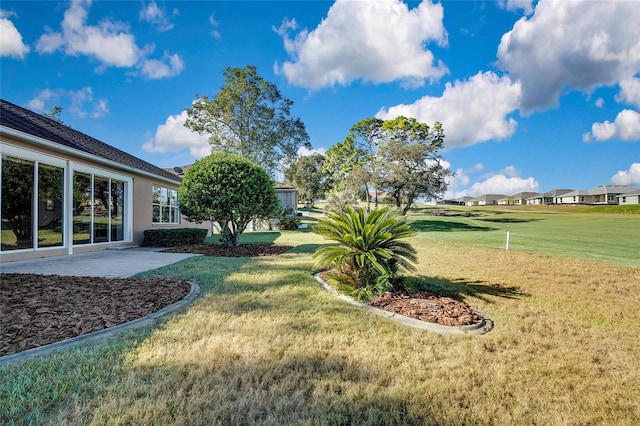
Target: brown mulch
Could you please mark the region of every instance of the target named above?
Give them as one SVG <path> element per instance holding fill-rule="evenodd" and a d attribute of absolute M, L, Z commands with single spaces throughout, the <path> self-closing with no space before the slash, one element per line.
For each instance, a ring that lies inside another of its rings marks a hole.
<path fill-rule="evenodd" d="M 223 257 L 248 257 L 269 256 L 281 254 L 293 248 L 293 246 L 267 244 L 251 243 L 243 244 L 233 247 L 225 247 L 221 244 L 199 243 L 201 244 L 186 245 L 178 246 L 162 250 L 162 252 L 171 253 L 190 253 L 201 254 L 206 256 Z"/>
<path fill-rule="evenodd" d="M 161 278 L 138 278 L 116 279 L 89 277 L 69 277 L 54 275 L 20 274 L 0 274 L 0 356 L 8 355 L 100 330 L 143 317 L 179 301 L 189 294 L 191 286 L 187 281 L 179 281 Z"/>
<path fill-rule="evenodd" d="M 368 302 L 370 306 L 415 319 L 445 326 L 451 326 L 455 327 L 478 324 L 484 319 L 466 304 L 449 297 L 439 295 L 433 292 L 425 290 L 420 290 L 410 293 L 405 290 L 397 290 L 376 296 Z M 322 280 L 327 281 L 329 271 L 323 271 L 319 275 Z"/>
<path fill-rule="evenodd" d="M 420 290 L 410 294 L 406 291 L 388 292 L 374 297 L 369 303 L 372 306 L 394 313 L 428 322 L 446 326 L 461 326 L 477 324 L 483 319 L 466 304 L 448 297 L 441 296 L 429 291 Z"/>

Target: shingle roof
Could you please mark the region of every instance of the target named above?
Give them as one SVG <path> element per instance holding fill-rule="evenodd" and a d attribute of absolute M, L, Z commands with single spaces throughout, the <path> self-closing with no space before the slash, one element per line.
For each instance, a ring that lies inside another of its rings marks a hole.
<path fill-rule="evenodd" d="M 0 100 L 0 125 L 32 135 L 60 145 L 90 154 L 133 168 L 177 182 L 182 181 L 179 177 L 134 156 L 49 118 L 1 99 Z"/>

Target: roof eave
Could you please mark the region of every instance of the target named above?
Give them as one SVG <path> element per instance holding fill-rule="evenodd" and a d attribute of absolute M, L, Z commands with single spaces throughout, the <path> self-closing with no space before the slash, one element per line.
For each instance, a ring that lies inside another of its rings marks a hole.
<path fill-rule="evenodd" d="M 51 149 L 55 151 L 73 155 L 97 163 L 107 166 L 160 180 L 170 183 L 179 184 L 181 180 L 174 180 L 149 172 L 133 167 L 125 165 L 115 161 L 106 159 L 99 156 L 52 142 L 40 137 L 35 136 L 0 124 L 0 135 L 5 135 Z"/>

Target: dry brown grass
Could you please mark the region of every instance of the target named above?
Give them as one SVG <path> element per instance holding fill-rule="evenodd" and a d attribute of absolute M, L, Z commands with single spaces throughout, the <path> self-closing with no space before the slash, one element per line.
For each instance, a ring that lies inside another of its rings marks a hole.
<path fill-rule="evenodd" d="M 519 252 L 478 248 L 453 243 L 435 244 L 416 238 L 412 240 L 419 252 L 419 270 L 415 279 L 426 281 L 439 290 L 461 298 L 494 320 L 495 328 L 484 336 L 443 335 L 405 327 L 348 305 L 325 293 L 309 275 L 311 247 L 269 259 L 233 260 L 193 259 L 163 272 L 171 277 L 188 274 L 203 285 L 206 294 L 183 314 L 176 315 L 116 360 L 82 359 L 77 368 L 97 367 L 108 373 L 97 373 L 92 395 L 71 392 L 66 400 L 46 412 L 46 423 L 53 424 L 313 424 L 386 424 L 583 425 L 587 424 L 640 425 L 640 270 Z M 31 373 L 11 369 L 10 375 Z"/>

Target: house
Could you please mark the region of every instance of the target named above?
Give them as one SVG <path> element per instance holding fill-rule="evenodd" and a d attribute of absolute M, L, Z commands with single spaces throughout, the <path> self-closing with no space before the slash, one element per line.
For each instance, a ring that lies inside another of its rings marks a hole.
<path fill-rule="evenodd" d="M 575 204 L 598 205 L 598 204 L 613 205 L 618 204 L 618 196 L 630 193 L 636 192 L 638 188 L 622 185 L 603 185 L 587 190 L 578 190 L 569 192 L 561 195 L 558 199 L 558 204 Z"/>
<path fill-rule="evenodd" d="M 0 262 L 95 251 L 117 246 L 142 244 L 144 230 L 187 226 L 208 228 L 207 224 L 196 225 L 188 222 L 181 217 L 177 200 L 177 190 L 181 181 L 180 177 L 54 120 L 0 99 L 0 144 L 2 193 L 0 202 L 1 235 Z"/>
<path fill-rule="evenodd" d="M 592 196 L 590 204 L 607 204 L 612 205 L 618 204 L 618 196 L 630 193 L 636 192 L 637 188 L 632 187 L 624 185 L 602 185 L 589 190 L 589 194 Z"/>
<path fill-rule="evenodd" d="M 561 195 L 557 199 L 557 204 L 591 204 L 592 197 L 587 190 L 574 190 Z"/>
<path fill-rule="evenodd" d="M 573 191 L 572 189 L 556 189 L 540 194 L 534 195 L 526 199 L 526 204 L 533 205 L 544 205 L 559 204 L 559 197 L 564 194 Z"/>
<path fill-rule="evenodd" d="M 464 196 L 459 198 L 451 199 L 447 199 L 438 201 L 436 204 L 441 205 L 455 205 L 462 206 L 466 205 L 467 202 L 473 199 L 473 197 L 469 196 Z"/>
<path fill-rule="evenodd" d="M 290 185 L 282 183 L 275 183 L 276 194 L 281 205 L 283 209 L 291 209 L 291 213 L 296 216 L 298 212 L 297 208 L 299 195 L 298 189 Z"/>
<path fill-rule="evenodd" d="M 520 193 L 497 200 L 497 205 L 522 205 L 526 204 L 526 199 L 535 196 L 539 196 L 540 194 L 536 192 L 520 192 Z"/>
<path fill-rule="evenodd" d="M 640 204 L 640 190 L 635 189 L 637 190 L 635 192 L 631 192 L 617 196 L 618 202 L 619 205 L 623 205 Z"/>
<path fill-rule="evenodd" d="M 497 201 L 501 199 L 507 198 L 507 196 L 503 194 L 485 194 L 480 196 L 466 202 L 465 205 L 468 206 L 478 206 L 493 205 L 497 205 Z"/>

